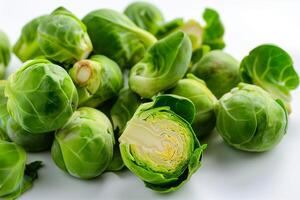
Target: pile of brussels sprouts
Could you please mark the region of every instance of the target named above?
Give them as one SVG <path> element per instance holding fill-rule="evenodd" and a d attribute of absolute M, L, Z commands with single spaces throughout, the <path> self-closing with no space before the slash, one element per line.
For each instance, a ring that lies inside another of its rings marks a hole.
<path fill-rule="evenodd" d="M 154 5 L 144 2 L 136 2 L 128 6 L 123 13 L 108 9 L 101 9 L 90 12 L 81 20 L 62 6 L 51 13 L 35 18 L 23 27 L 20 37 L 12 48 L 15 55 L 23 62 L 22 66 L 5 80 L 0 80 L 0 197 L 6 199 L 14 199 L 30 188 L 37 177 L 37 171 L 42 165 L 40 160 L 26 165 L 26 152 L 37 152 L 51 150 L 52 159 L 59 168 L 72 176 L 82 179 L 92 179 L 108 171 L 117 171 L 127 168 L 144 182 L 147 187 L 160 192 L 170 192 L 179 188 L 190 179 L 200 166 L 203 152 L 207 145 L 198 142 L 216 129 L 228 145 L 240 150 L 255 152 L 267 151 L 275 147 L 286 133 L 291 99 L 290 91 L 299 86 L 299 78 L 293 67 L 293 62 L 289 54 L 276 45 L 264 44 L 255 48 L 240 62 L 222 50 L 226 46 L 223 39 L 224 28 L 218 13 L 212 9 L 206 9 L 203 14 L 205 24 L 201 24 L 195 20 L 186 21 L 181 18 L 165 21 L 161 11 Z M 2 79 L 9 63 L 11 48 L 7 36 L 0 31 L 0 75 Z"/>

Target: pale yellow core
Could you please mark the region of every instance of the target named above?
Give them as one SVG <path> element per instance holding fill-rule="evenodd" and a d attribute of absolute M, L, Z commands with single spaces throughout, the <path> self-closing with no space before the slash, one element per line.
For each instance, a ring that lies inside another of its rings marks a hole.
<path fill-rule="evenodd" d="M 91 75 L 91 71 L 90 67 L 87 66 L 87 65 L 83 65 L 79 67 L 77 74 L 77 81 L 81 84 L 86 83 L 89 79 Z"/>
<path fill-rule="evenodd" d="M 142 163 L 146 164 L 155 171 L 162 171 L 171 172 L 176 170 L 178 166 L 187 160 L 190 152 L 189 146 L 191 141 L 189 137 L 187 137 L 189 130 L 187 130 L 187 127 L 181 125 L 169 119 L 165 118 L 158 119 L 152 119 L 149 121 L 138 119 L 134 119 L 129 122 L 126 129 L 122 135 L 119 140 L 121 144 L 124 143 L 129 144 L 132 153 L 136 159 Z"/>

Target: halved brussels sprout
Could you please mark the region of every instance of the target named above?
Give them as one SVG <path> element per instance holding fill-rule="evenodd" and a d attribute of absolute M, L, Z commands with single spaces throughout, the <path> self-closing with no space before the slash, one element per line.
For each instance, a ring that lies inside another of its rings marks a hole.
<path fill-rule="evenodd" d="M 217 111 L 217 130 L 226 142 L 230 145 L 238 149 L 246 151 L 259 152 L 270 150 L 279 143 L 286 132 L 287 124 L 288 123 L 287 112 L 281 100 L 275 100 L 265 91 L 258 86 L 242 83 L 240 83 L 237 87 L 233 89 L 219 100 L 219 105 Z"/>
<path fill-rule="evenodd" d="M 74 113 L 72 117 L 65 126 L 56 132 L 53 146 L 51 151 L 52 157 L 57 166 L 64 171 L 75 177 L 86 179 L 94 178 L 102 174 L 106 170 L 112 159 L 113 155 L 114 136 L 111 123 L 107 117 L 101 112 L 93 108 L 85 107 L 81 107 Z"/>
<path fill-rule="evenodd" d="M 24 130 L 24 129 L 11 118 L 9 118 L 6 129 L 7 133 L 8 136 L 11 141 L 21 146 L 28 152 L 38 152 L 48 150 L 51 148 L 53 142 L 54 136 L 53 132 L 48 133 L 34 134 Z"/>
<path fill-rule="evenodd" d="M 11 48 L 9 40 L 5 33 L 0 30 L 0 78 L 1 80 L 4 76 L 6 68 L 8 65 L 10 61 L 11 55 Z"/>
<path fill-rule="evenodd" d="M 211 132 L 215 128 L 216 119 L 214 111 L 216 106 L 218 102 L 216 98 L 212 93 L 207 87 L 204 81 L 196 77 L 192 74 L 188 74 L 186 78 L 179 81 L 175 87 L 170 91 L 170 93 L 188 98 L 194 103 L 196 111 L 194 120 L 192 124 L 193 129 L 199 139 L 205 136 Z"/>
<path fill-rule="evenodd" d="M 41 161 L 37 161 L 30 164 L 26 165 L 26 159 L 27 157 L 25 151 L 19 146 L 13 143 L 8 142 L 0 140 L 0 198 L 7 199 L 15 199 L 32 187 L 34 180 L 38 177 L 37 171 L 42 165 Z"/>
<path fill-rule="evenodd" d="M 46 17 L 46 15 L 44 15 L 33 19 L 26 24 L 25 24 L 23 28 L 22 27 L 21 35 L 13 47 L 13 51 L 18 58 L 23 62 L 24 62 L 28 60 L 33 59 L 42 55 L 44 55 L 43 54 L 39 46 L 38 39 L 38 34 L 37 30 L 39 25 Z"/>
<path fill-rule="evenodd" d="M 24 129 L 29 132 L 39 134 L 53 131 L 62 127 L 66 123 L 73 113 L 77 106 L 78 102 L 78 96 L 75 85 L 73 83 L 71 78 L 63 68 L 44 59 L 36 59 L 27 62 L 9 77 L 5 90 L 5 94 L 8 98 L 7 105 L 7 109 L 12 118 Z"/>
<path fill-rule="evenodd" d="M 101 55 L 96 55 L 88 59 L 83 60 L 79 61 L 70 69 L 69 73 L 73 81 L 77 87 L 79 98 L 79 106 L 83 106 L 96 107 L 105 101 L 111 98 L 116 96 L 123 85 L 123 80 L 122 73 L 117 63 L 106 57 Z"/>
<path fill-rule="evenodd" d="M 241 79 L 245 82 L 257 85 L 261 87 L 270 93 L 275 99 L 279 98 L 284 101 L 289 111 L 291 111 L 289 104 L 291 100 L 290 91 L 297 88 L 299 84 L 299 78 L 297 73 L 293 67 L 293 63 L 292 59 L 289 54 L 279 47 L 274 45 L 269 44 L 265 44 L 257 47 L 250 52 L 249 55 L 244 58 L 240 66 L 240 71 Z"/>
<path fill-rule="evenodd" d="M 91 12 L 83 18 L 83 21 L 87 27 L 88 32 L 93 44 L 95 54 L 102 54 L 107 56 L 117 62 L 121 68 L 129 67 L 130 68 L 142 58 L 143 58 L 147 48 L 156 42 L 156 38 L 152 35 L 146 31 L 138 27 L 126 16 L 120 13 L 113 10 L 107 9 L 99 9 Z"/>
<path fill-rule="evenodd" d="M 130 72 L 129 81 L 129 85 L 132 90 L 137 93 L 142 97 L 146 98 L 150 98 L 159 92 L 169 89 L 175 85 L 181 78 L 183 78 L 188 69 L 188 65 L 190 61 L 192 52 L 192 48 L 191 43 L 189 38 L 186 34 L 181 31 L 179 31 L 169 35 L 163 39 L 160 40 L 151 47 L 149 49 L 142 60 L 133 67 Z"/>
<path fill-rule="evenodd" d="M 122 158 L 126 166 L 136 175 L 144 181 L 147 187 L 160 192 L 171 192 L 181 187 L 200 166 L 202 153 L 205 146 L 201 146 L 192 129 L 189 123 L 193 120 L 195 108 L 192 102 L 186 98 L 173 95 L 162 95 L 157 97 L 153 102 L 142 104 L 128 123 L 123 133 L 119 139 Z"/>
<path fill-rule="evenodd" d="M 77 17 L 63 7 L 60 7 L 55 10 L 48 16 L 40 22 L 38 29 L 38 40 L 40 48 L 47 58 L 60 63 L 72 64 L 79 60 L 87 58 L 93 49 L 91 41 L 87 32 L 86 27 Z"/>
<path fill-rule="evenodd" d="M 192 67 L 191 72 L 199 78 L 205 81 L 208 87 L 218 99 L 224 94 L 228 92 L 240 82 L 239 73 L 239 62 L 234 58 L 230 55 L 220 50 L 215 50 L 206 54 Z"/>

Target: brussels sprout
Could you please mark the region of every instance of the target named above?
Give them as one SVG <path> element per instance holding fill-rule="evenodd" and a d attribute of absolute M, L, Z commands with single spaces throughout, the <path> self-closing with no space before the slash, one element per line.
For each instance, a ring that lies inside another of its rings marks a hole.
<path fill-rule="evenodd" d="M 146 2 L 135 2 L 133 3 L 132 3 L 125 9 L 124 14 L 127 16 L 139 27 L 150 32 L 150 33 L 155 34 L 161 25 L 165 22 L 164 19 L 163 15 L 159 9 L 154 5 L 150 3 Z"/>
<path fill-rule="evenodd" d="M 193 129 L 199 139 L 207 135 L 214 129 L 216 121 L 214 110 L 217 104 L 217 99 L 207 87 L 204 81 L 201 80 L 189 73 L 186 78 L 179 81 L 175 87 L 170 91 L 170 93 L 185 97 L 189 99 L 194 103 L 196 111 L 195 118 L 192 124 Z"/>
<path fill-rule="evenodd" d="M 110 114 L 113 125 L 115 135 L 116 139 L 120 137 L 120 136 L 123 132 L 125 128 L 126 124 L 131 118 L 140 104 L 141 104 L 141 99 L 137 94 L 133 92 L 128 88 L 123 88 L 120 92 L 118 98 L 111 109 Z M 124 166 L 124 164 L 120 154 L 119 145 L 118 141 L 117 141 L 114 148 L 114 154 L 113 159 L 109 167 L 108 166 L 109 171 L 117 171 L 121 170 Z"/>
<path fill-rule="evenodd" d="M 191 72 L 199 78 L 205 81 L 208 87 L 213 93 L 218 99 L 224 94 L 228 92 L 240 82 L 239 75 L 239 62 L 234 58 L 230 55 L 220 50 L 214 50 L 204 55 L 200 61 L 195 64 L 192 68 Z"/>
<path fill-rule="evenodd" d="M 19 146 L 13 143 L 8 142 L 0 140 L 0 199 L 15 199 L 32 187 L 34 180 L 38 177 L 37 171 L 42 165 L 41 161 L 37 161 L 30 164 L 26 165 L 26 154 L 24 150 Z"/>
<path fill-rule="evenodd" d="M 106 170 L 112 159 L 113 153 L 114 138 L 112 126 L 108 118 L 101 112 L 93 108 L 85 107 L 81 107 L 74 113 L 72 117 L 64 127 L 56 132 L 53 146 L 51 152 L 53 160 L 59 168 L 73 176 L 84 179 L 88 179 L 96 177 L 103 173 Z"/>
<path fill-rule="evenodd" d="M 206 8 L 203 14 L 203 19 L 205 20 L 206 24 L 204 27 L 202 38 L 202 44 L 205 45 L 210 46 L 210 47 L 212 50 L 217 49 L 223 49 L 225 46 L 224 39 L 223 41 L 224 31 L 224 27 L 221 20 L 219 15 L 216 10 L 210 8 Z"/>
<path fill-rule="evenodd" d="M 5 33 L 0 30 L 0 78 L 1 80 L 4 76 L 6 68 L 8 65 L 10 61 L 11 55 L 10 43 L 8 38 Z"/>
<path fill-rule="evenodd" d="M 123 85 L 123 80 L 122 73 L 119 67 L 115 62 L 104 56 L 100 55 L 95 55 L 89 59 L 79 61 L 70 69 L 69 73 L 73 81 L 77 87 L 79 98 L 79 106 L 83 106 L 96 107 L 105 101 L 111 98 L 116 96 Z"/>
<path fill-rule="evenodd" d="M 219 100 L 219 105 L 217 111 L 217 130 L 226 142 L 230 145 L 238 149 L 246 151 L 259 152 L 270 150 L 279 143 L 286 132 L 287 124 L 288 121 L 286 109 L 280 100 L 273 100 L 269 93 L 257 86 L 243 83 L 240 83 L 237 87 L 233 89 Z"/>
<path fill-rule="evenodd" d="M 137 93 L 142 97 L 149 98 L 158 93 L 172 87 L 182 78 L 183 78 L 188 69 L 188 65 L 191 59 L 192 49 L 190 40 L 186 34 L 181 31 L 173 33 L 163 39 L 160 40 L 149 49 L 142 60 L 133 67 L 130 72 L 129 81 L 129 85 L 132 90 Z"/>
<path fill-rule="evenodd" d="M 7 97 L 5 97 L 4 93 L 4 89 L 6 85 L 7 81 L 1 80 L 0 83 L 0 140 L 12 141 L 21 146 L 27 151 L 34 152 L 46 150 L 50 149 L 53 139 L 53 133 L 35 134 L 30 133 L 26 131 L 11 118 L 8 113 L 7 108 Z"/>
<path fill-rule="evenodd" d="M 22 28 L 21 35 L 13 47 L 13 51 L 19 59 L 23 62 L 27 61 L 28 60 L 33 59 L 42 55 L 44 55 L 43 54 L 39 46 L 38 39 L 38 33 L 37 31 L 38 27 L 42 20 L 43 20 L 47 17 L 44 15 L 36 18 L 35 18 L 29 22 Z"/>
<path fill-rule="evenodd" d="M 117 62 L 121 68 L 128 67 L 132 67 L 136 63 L 143 57 L 145 53 L 147 48 L 156 42 L 156 38 L 148 32 L 143 30 L 138 27 L 126 16 L 113 10 L 107 9 L 101 9 L 94 11 L 90 12 L 87 16 L 84 17 L 83 21 L 87 27 L 88 32 L 93 44 L 95 54 L 102 54 L 107 56 Z"/>
<path fill-rule="evenodd" d="M 133 117 L 128 123 L 123 133 L 119 139 L 122 158 L 127 168 L 144 181 L 147 187 L 160 192 L 170 192 L 175 190 L 182 186 L 200 166 L 200 161 L 203 150 L 205 146 L 201 146 L 190 125 L 191 120 L 193 120 L 195 108 L 191 101 L 183 97 L 168 95 L 157 96 L 154 102 L 147 103 L 143 104 L 138 108 Z"/>
<path fill-rule="evenodd" d="M 3 136 L 7 135 L 6 134 L 6 125 L 9 118 L 9 114 L 7 110 L 7 98 L 6 98 L 4 93 L 5 87 L 7 83 L 7 81 L 5 80 L 0 80 L 0 130 L 1 128 L 3 137 L 1 138 L 8 138 Z"/>
<path fill-rule="evenodd" d="M 72 64 L 78 60 L 84 59 L 88 57 L 93 48 L 93 47 L 85 26 L 79 19 L 70 12 L 63 7 L 59 7 L 43 20 L 40 23 L 38 27 L 38 40 L 40 48 L 47 58 L 60 63 Z"/>
<path fill-rule="evenodd" d="M 240 71 L 241 79 L 245 82 L 257 85 L 261 87 L 270 93 L 275 99 L 279 98 L 284 101 L 289 111 L 291 110 L 289 104 L 291 100 L 290 91 L 298 87 L 299 83 L 299 78 L 296 72 L 293 67 L 293 63 L 292 59 L 289 54 L 279 47 L 274 45 L 269 44 L 265 44 L 257 47 L 250 52 L 249 55 L 244 58 L 240 66 Z"/>
<path fill-rule="evenodd" d="M 19 145 L 23 147 L 26 151 L 31 152 L 38 152 L 48 150 L 50 149 L 53 141 L 54 136 L 53 132 L 47 133 L 37 134 L 33 134 L 29 132 L 26 131 L 11 118 L 8 119 L 6 130 L 7 130 L 7 134 L 10 140 Z"/>
<path fill-rule="evenodd" d="M 63 68 L 44 59 L 36 59 L 27 62 L 9 77 L 5 90 L 5 94 L 8 98 L 7 105 L 8 112 L 12 117 L 22 128 L 31 133 L 44 133 L 53 131 L 62 127 L 66 123 L 73 113 L 77 106 L 78 102 L 78 96 L 75 85 L 73 83 L 71 78 Z"/>

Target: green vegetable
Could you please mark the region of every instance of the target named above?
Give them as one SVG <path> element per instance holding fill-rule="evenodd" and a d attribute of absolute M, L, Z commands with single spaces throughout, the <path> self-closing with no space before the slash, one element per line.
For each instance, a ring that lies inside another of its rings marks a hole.
<path fill-rule="evenodd" d="M 170 91 L 170 93 L 185 97 L 189 99 L 194 103 L 196 111 L 194 120 L 192 124 L 193 129 L 199 139 L 207 135 L 214 129 L 216 121 L 214 110 L 218 102 L 216 98 L 212 93 L 207 87 L 204 81 L 201 80 L 189 73 L 186 78 L 179 81 L 175 87 Z"/>
<path fill-rule="evenodd" d="M 102 9 L 90 12 L 87 16 L 84 17 L 83 21 L 87 27 L 88 32 L 93 44 L 95 54 L 101 54 L 105 55 L 118 63 L 121 68 L 131 67 L 140 60 L 144 55 L 148 47 L 156 42 L 156 38 L 148 32 L 143 30 L 138 27 L 126 16 L 120 13 L 113 10 L 107 9 Z"/>
<path fill-rule="evenodd" d="M 7 97 L 5 97 L 4 93 L 4 89 L 7 83 L 7 81 L 1 80 L 0 83 L 0 140 L 12 141 L 21 146 L 27 151 L 34 152 L 36 152 L 50 149 L 53 139 L 53 133 L 32 134 L 32 133 L 26 131 L 11 118 L 7 110 Z"/>
<path fill-rule="evenodd" d="M 188 65 L 190 61 L 192 52 L 192 48 L 190 40 L 186 34 L 180 31 L 178 31 L 169 35 L 163 39 L 160 40 L 149 49 L 142 60 L 133 67 L 130 72 L 129 81 L 129 85 L 132 90 L 137 93 L 142 97 L 146 98 L 150 98 L 159 92 L 169 89 L 175 85 L 181 78 L 183 78 L 188 69 Z"/>
<path fill-rule="evenodd" d="M 21 146 L 28 152 L 38 152 L 48 150 L 50 149 L 53 141 L 53 132 L 47 133 L 37 134 L 33 134 L 29 132 L 26 131 L 11 118 L 10 118 L 7 123 L 7 128 L 6 128 L 9 139 L 13 142 Z"/>
<path fill-rule="evenodd" d="M 24 26 L 21 31 L 21 35 L 13 47 L 13 51 L 19 59 L 23 62 L 43 55 L 43 54 L 39 46 L 38 39 L 38 33 L 37 31 L 39 24 L 48 16 L 44 15 L 33 19 L 26 24 Z"/>
<path fill-rule="evenodd" d="M 44 59 L 36 59 L 27 62 L 9 77 L 5 90 L 5 94 L 8 98 L 7 105 L 7 109 L 12 118 L 26 131 L 39 134 L 53 131 L 62 127 L 68 120 L 73 113 L 77 106 L 78 101 L 78 97 L 75 85 L 73 83 L 71 78 L 63 68 Z"/>
<path fill-rule="evenodd" d="M 111 120 L 113 125 L 115 136 L 116 139 L 120 137 L 123 132 L 128 121 L 131 119 L 139 105 L 142 103 L 141 99 L 137 94 L 133 92 L 128 88 L 123 88 L 120 92 L 118 98 L 112 107 L 110 113 Z M 114 153 L 113 160 L 109 167 L 110 171 L 117 171 L 121 170 L 124 166 L 124 164 L 120 154 L 119 145 L 118 141 L 117 141 L 114 148 Z"/>
<path fill-rule="evenodd" d="M 7 98 L 6 98 L 4 93 L 5 87 L 7 83 L 7 81 L 5 80 L 0 80 L 0 128 L 1 134 L 0 138 L 2 138 L 2 140 L 8 140 L 8 138 L 6 132 L 6 128 L 7 122 L 9 118 L 9 114 L 7 110 Z"/>
<path fill-rule="evenodd" d="M 273 100 L 269 93 L 257 86 L 243 83 L 240 83 L 237 88 L 232 89 L 230 93 L 225 94 L 219 101 L 219 106 L 217 110 L 217 129 L 225 141 L 230 145 L 238 149 L 246 151 L 259 152 L 266 151 L 272 149 L 280 142 L 286 131 L 288 120 L 286 110 L 281 100 Z"/>
<path fill-rule="evenodd" d="M 230 55 L 220 50 L 215 50 L 206 54 L 192 67 L 191 72 L 199 78 L 205 81 L 208 87 L 218 99 L 224 94 L 228 92 L 240 82 L 239 73 L 239 62 L 234 58 Z"/>
<path fill-rule="evenodd" d="M 116 97 L 119 91 L 123 85 L 123 80 L 122 73 L 119 67 L 115 62 L 104 56 L 99 55 L 95 55 L 89 59 L 79 61 L 70 69 L 69 73 L 73 81 L 77 87 L 79 98 L 79 106 L 85 106 L 96 107 L 105 101 L 114 97 Z"/>
<path fill-rule="evenodd" d="M 210 8 L 206 8 L 203 14 L 203 19 L 205 20 L 206 24 L 204 27 L 202 39 L 202 44 L 205 45 L 209 46 L 212 50 L 217 49 L 223 49 L 225 46 L 224 39 L 223 41 L 224 31 L 224 27 L 221 20 L 219 15 L 216 10 Z"/>
<path fill-rule="evenodd" d="M 0 30 L 0 79 L 2 79 L 4 77 L 5 71 L 10 61 L 11 55 L 10 43 L 8 38 L 5 33 Z"/>
<path fill-rule="evenodd" d="M 68 64 L 72 64 L 79 60 L 87 58 L 93 48 L 85 26 L 77 17 L 63 7 L 60 7 L 55 10 L 48 16 L 40 22 L 38 29 L 38 40 L 40 48 L 47 58 L 57 62 Z"/>
<path fill-rule="evenodd" d="M 274 45 L 269 44 L 265 44 L 257 47 L 250 52 L 249 55 L 244 58 L 240 66 L 240 71 L 241 79 L 245 82 L 257 85 L 261 87 L 267 91 L 276 99 L 278 98 L 284 101 L 289 111 L 291 110 L 289 104 L 291 100 L 290 91 L 297 88 L 299 84 L 299 78 L 296 72 L 293 67 L 293 63 L 292 59 L 289 54 L 279 47 Z"/>
<path fill-rule="evenodd" d="M 124 14 L 128 17 L 139 27 L 150 32 L 150 33 L 155 34 L 160 27 L 165 21 L 163 15 L 159 9 L 154 5 L 150 3 L 146 2 L 136 2 L 132 3 L 125 9 Z"/>
<path fill-rule="evenodd" d="M 113 152 L 114 138 L 112 126 L 108 118 L 101 112 L 95 109 L 86 107 L 81 107 L 74 113 L 72 117 L 65 126 L 56 132 L 54 143 L 51 152 L 53 160 L 59 168 L 73 176 L 84 179 L 88 179 L 96 177 L 103 173 L 107 168 L 111 161 L 113 156 Z"/>
<path fill-rule="evenodd" d="M 40 161 L 37 161 L 30 164 L 26 165 L 26 154 L 24 150 L 19 146 L 13 143 L 8 142 L 0 140 L 0 164 L 1 162 L 0 169 L 0 198 L 7 199 L 15 199 L 32 187 L 34 181 L 38 176 L 37 171 L 42 165 Z"/>
<path fill-rule="evenodd" d="M 191 120 L 193 120 L 195 108 L 191 101 L 183 97 L 168 95 L 162 95 L 157 97 L 153 102 L 142 104 L 137 110 L 133 117 L 128 123 L 123 133 L 119 139 L 122 158 L 127 168 L 144 181 L 147 187 L 160 192 L 170 192 L 176 190 L 182 186 L 200 166 L 200 161 L 203 150 L 205 146 L 201 146 L 190 125 Z"/>

